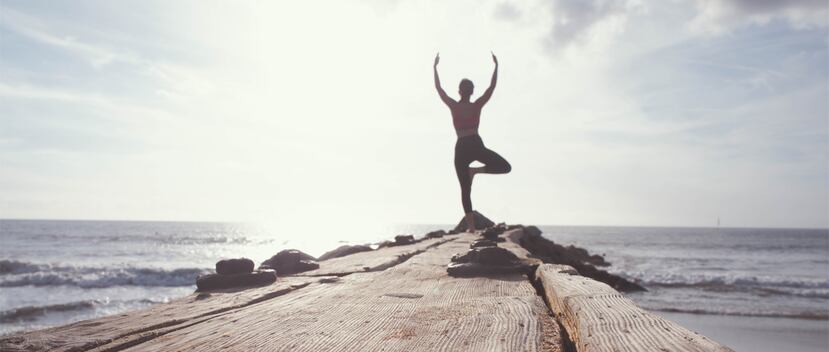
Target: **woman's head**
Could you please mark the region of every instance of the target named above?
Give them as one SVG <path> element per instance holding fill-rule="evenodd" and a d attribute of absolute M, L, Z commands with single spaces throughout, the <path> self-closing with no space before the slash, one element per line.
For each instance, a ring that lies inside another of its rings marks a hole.
<path fill-rule="evenodd" d="M 463 97 L 468 97 L 472 95 L 473 94 L 474 86 L 473 82 L 470 80 L 465 78 L 460 81 L 459 88 L 459 94 Z"/>

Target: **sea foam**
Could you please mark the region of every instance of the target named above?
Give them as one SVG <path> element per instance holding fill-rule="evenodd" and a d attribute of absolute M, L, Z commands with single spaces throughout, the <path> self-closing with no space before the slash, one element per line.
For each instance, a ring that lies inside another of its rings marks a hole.
<path fill-rule="evenodd" d="M 13 287 L 29 285 L 37 286 L 70 285 L 88 288 L 98 288 L 129 285 L 140 286 L 187 286 L 194 285 L 197 276 L 212 272 L 205 268 L 188 268 L 166 269 L 147 267 L 98 267 L 35 263 L 11 260 L 0 260 L 0 287 Z"/>

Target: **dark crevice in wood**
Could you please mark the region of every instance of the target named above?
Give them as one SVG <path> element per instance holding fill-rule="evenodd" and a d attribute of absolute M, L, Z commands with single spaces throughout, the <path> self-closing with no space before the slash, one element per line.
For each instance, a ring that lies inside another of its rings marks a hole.
<path fill-rule="evenodd" d="M 531 285 L 533 286 L 537 294 L 544 303 L 548 309 L 549 314 L 558 325 L 560 331 L 561 345 L 564 349 L 563 352 L 577 352 L 576 346 L 570 338 L 567 330 L 558 317 L 557 313 L 553 311 L 552 306 L 548 300 L 541 282 L 536 276 L 538 265 L 533 265 L 531 270 L 527 275 Z"/>

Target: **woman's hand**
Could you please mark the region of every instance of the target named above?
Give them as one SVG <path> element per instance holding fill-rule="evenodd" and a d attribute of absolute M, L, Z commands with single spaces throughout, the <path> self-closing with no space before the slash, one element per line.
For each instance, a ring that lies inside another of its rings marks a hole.
<path fill-rule="evenodd" d="M 434 66 L 435 68 L 438 64 L 440 59 L 439 54 L 440 53 L 437 53 L 434 61 Z"/>
<path fill-rule="evenodd" d="M 494 53 L 493 54 L 491 50 L 491 53 L 493 61 L 497 67 L 498 63 L 497 58 Z"/>

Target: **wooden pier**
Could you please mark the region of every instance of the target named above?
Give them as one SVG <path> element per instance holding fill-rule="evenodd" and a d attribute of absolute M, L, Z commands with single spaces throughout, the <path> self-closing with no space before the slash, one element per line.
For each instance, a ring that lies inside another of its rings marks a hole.
<path fill-rule="evenodd" d="M 320 262 L 320 269 L 277 279 L 276 283 L 263 287 L 196 293 L 174 301 L 144 309 L 43 330 L 21 333 L 0 338 L 0 350 L 7 351 L 447 351 L 731 351 L 709 339 L 643 310 L 608 285 L 577 275 L 572 268 L 541 263 L 517 243 L 523 229 L 519 228 L 501 236 L 510 240 L 498 244 L 532 265 L 527 272 L 458 279 L 447 275 L 446 268 L 453 254 L 466 252 L 478 235 L 466 233 L 422 240 L 412 245 L 388 247 Z"/>

